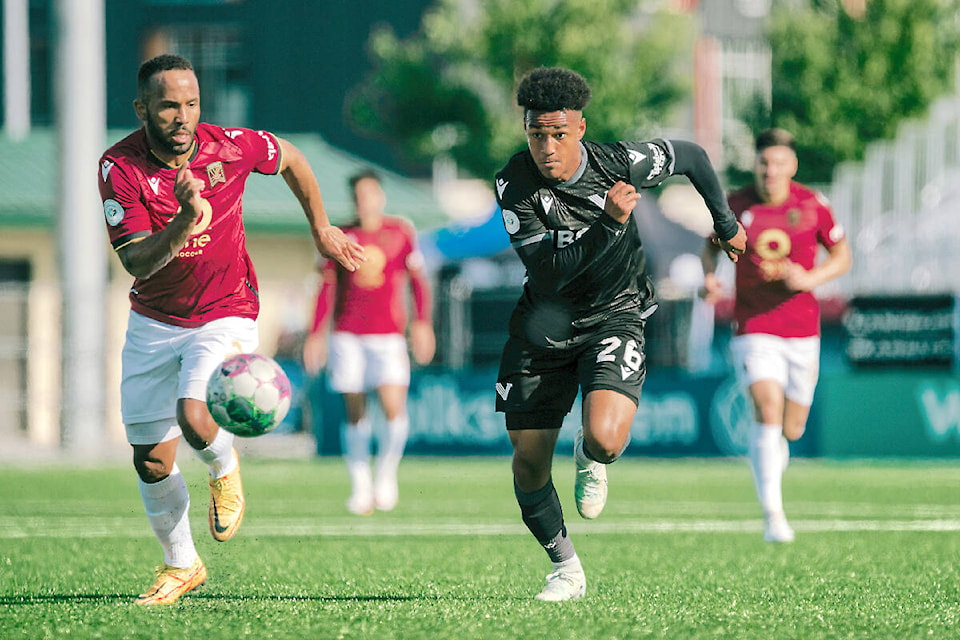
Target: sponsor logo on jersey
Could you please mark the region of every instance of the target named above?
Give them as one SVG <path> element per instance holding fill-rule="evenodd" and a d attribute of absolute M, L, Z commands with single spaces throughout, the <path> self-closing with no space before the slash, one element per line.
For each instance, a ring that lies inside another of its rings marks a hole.
<path fill-rule="evenodd" d="M 518 232 L 520 228 L 520 222 L 519 218 L 515 212 L 508 210 L 502 210 L 502 216 L 505 228 L 508 234 L 512 235 Z"/>
<path fill-rule="evenodd" d="M 501 178 L 496 179 L 496 188 L 498 197 L 502 199 L 504 193 L 506 188 L 509 183 Z"/>
<path fill-rule="evenodd" d="M 206 167 L 206 171 L 210 187 L 213 188 L 216 184 L 221 183 L 225 184 L 226 182 L 223 165 L 221 161 L 216 161 Z"/>
<path fill-rule="evenodd" d="M 631 160 L 631 164 L 636 164 L 642 161 L 648 157 L 639 151 L 635 150 L 628 150 L 628 154 Z"/>
<path fill-rule="evenodd" d="M 557 249 L 561 249 L 567 247 L 578 239 L 589 230 L 589 227 L 585 227 L 575 231 L 570 229 L 562 229 L 550 231 L 554 239 L 554 244 Z"/>
<path fill-rule="evenodd" d="M 648 143 L 648 147 L 651 152 L 652 158 L 652 168 L 645 179 L 650 180 L 661 173 L 664 169 L 666 162 L 666 154 L 660 147 L 652 143 Z"/>
<path fill-rule="evenodd" d="M 107 178 L 111 170 L 114 165 L 114 163 L 108 160 L 103 160 L 101 167 L 101 173 L 102 179 L 105 183 L 107 180 Z"/>
<path fill-rule="evenodd" d="M 496 390 L 498 394 L 502 400 L 506 401 L 512 388 L 513 383 L 508 383 L 505 385 L 497 381 L 496 386 Z"/>
<path fill-rule="evenodd" d="M 108 199 L 103 202 L 103 208 L 106 221 L 111 226 L 117 226 L 123 219 L 125 213 L 124 209 L 120 203 L 113 199 Z"/>
<path fill-rule="evenodd" d="M 159 189 L 160 179 L 158 176 L 148 177 L 148 183 L 151 189 L 155 195 L 159 195 Z"/>
<path fill-rule="evenodd" d="M 267 145 L 267 160 L 273 160 L 276 156 L 278 152 L 274 139 L 271 135 L 261 130 L 256 133 L 262 138 L 263 138 Z"/>
<path fill-rule="evenodd" d="M 224 133 L 226 136 L 233 140 L 242 135 L 243 131 L 241 130 L 225 130 Z"/>

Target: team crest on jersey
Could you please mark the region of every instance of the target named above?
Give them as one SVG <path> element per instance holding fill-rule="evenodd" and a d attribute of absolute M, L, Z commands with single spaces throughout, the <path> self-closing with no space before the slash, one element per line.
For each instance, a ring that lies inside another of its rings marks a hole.
<path fill-rule="evenodd" d="M 213 188 L 216 184 L 221 183 L 225 184 L 226 183 L 223 165 L 221 161 L 216 161 L 207 166 L 206 170 L 210 187 Z"/>
<path fill-rule="evenodd" d="M 788 210 L 786 215 L 788 224 L 791 226 L 795 226 L 800 223 L 801 217 L 801 211 L 796 208 L 792 208 Z"/>

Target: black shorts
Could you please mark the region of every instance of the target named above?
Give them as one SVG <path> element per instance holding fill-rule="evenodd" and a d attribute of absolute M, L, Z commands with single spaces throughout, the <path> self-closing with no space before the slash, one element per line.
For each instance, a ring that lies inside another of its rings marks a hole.
<path fill-rule="evenodd" d="M 507 429 L 546 428 L 559 428 L 562 417 L 571 411 L 579 388 L 584 395 L 592 391 L 604 389 L 616 391 L 638 403 L 646 373 L 644 330 L 645 322 L 639 310 L 634 309 L 617 314 L 593 326 L 574 330 L 570 338 L 559 344 L 540 346 L 523 337 L 521 331 L 512 331 L 502 353 L 496 388 L 496 411 L 511 414 Z"/>

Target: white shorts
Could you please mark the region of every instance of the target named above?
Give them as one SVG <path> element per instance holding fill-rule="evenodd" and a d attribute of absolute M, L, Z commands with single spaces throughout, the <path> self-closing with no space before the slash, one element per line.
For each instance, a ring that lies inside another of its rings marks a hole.
<path fill-rule="evenodd" d="M 763 380 L 773 380 L 782 387 L 786 398 L 801 405 L 811 407 L 819 374 L 820 340 L 818 336 L 799 338 L 784 338 L 767 334 L 748 334 L 732 337 L 730 344 L 731 352 L 738 376 L 743 383 L 747 385 Z"/>
<path fill-rule="evenodd" d="M 253 319 L 233 317 L 218 319 L 196 328 L 183 328 L 156 321 L 131 311 L 122 356 L 121 411 L 129 444 L 156 444 L 182 435 L 177 420 L 176 406 L 178 398 L 191 398 L 205 401 L 208 380 L 213 371 L 228 355 L 253 352 L 258 345 L 257 323 Z"/>
<path fill-rule="evenodd" d="M 344 332 L 334 332 L 330 335 L 327 369 L 330 389 L 338 393 L 364 393 L 385 385 L 410 386 L 410 363 L 405 336 L 398 334 L 383 334 L 361 335 Z"/>

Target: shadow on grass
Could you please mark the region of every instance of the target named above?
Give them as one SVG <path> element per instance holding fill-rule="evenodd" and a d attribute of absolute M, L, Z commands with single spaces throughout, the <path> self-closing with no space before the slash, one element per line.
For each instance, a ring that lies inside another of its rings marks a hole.
<path fill-rule="evenodd" d="M 482 595 L 467 597 L 449 595 L 425 594 L 401 595 L 395 594 L 375 595 L 245 595 L 199 593 L 188 593 L 179 602 L 199 601 L 238 602 L 403 602 L 415 601 L 420 602 L 430 601 L 439 602 L 445 600 L 486 600 L 492 597 Z M 26 606 L 43 604 L 84 603 L 99 601 L 106 603 L 133 603 L 137 596 L 133 594 L 47 594 L 45 595 L 0 596 L 0 606 Z M 492 599 L 504 599 L 503 595 Z"/>

